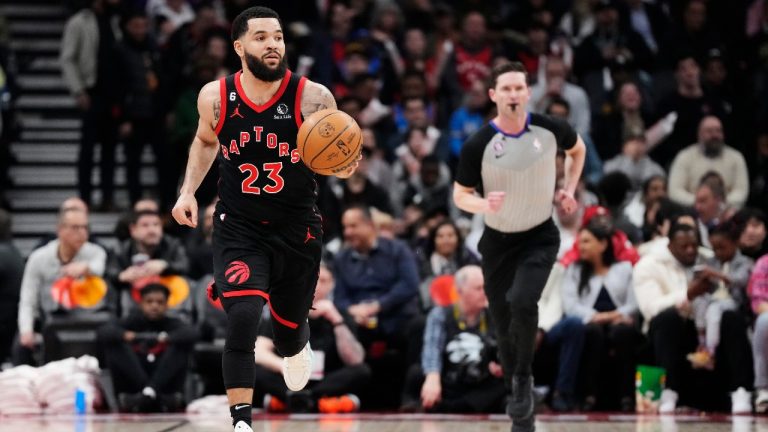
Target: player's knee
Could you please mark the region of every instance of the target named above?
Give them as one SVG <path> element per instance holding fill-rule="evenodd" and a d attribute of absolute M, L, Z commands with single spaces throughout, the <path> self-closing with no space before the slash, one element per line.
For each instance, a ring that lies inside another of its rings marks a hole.
<path fill-rule="evenodd" d="M 275 348 L 280 355 L 284 357 L 290 357 L 295 355 L 301 351 L 308 342 L 309 338 L 309 331 L 308 326 L 302 326 L 295 332 L 297 334 L 286 337 L 283 336 L 279 337 L 276 332 L 275 337 Z"/>
<path fill-rule="evenodd" d="M 262 308 L 251 302 L 244 301 L 232 304 L 227 310 L 228 324 L 226 347 L 229 350 L 242 351 L 253 351 L 257 334 L 258 326 L 261 316 Z"/>

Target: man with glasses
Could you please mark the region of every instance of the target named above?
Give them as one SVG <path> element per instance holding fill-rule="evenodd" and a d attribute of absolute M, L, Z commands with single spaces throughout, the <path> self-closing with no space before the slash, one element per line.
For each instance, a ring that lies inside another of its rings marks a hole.
<path fill-rule="evenodd" d="M 37 343 L 35 329 L 40 330 L 51 313 L 62 309 L 61 299 L 56 299 L 52 294 L 52 286 L 64 277 L 76 279 L 91 275 L 102 276 L 106 265 L 106 253 L 103 248 L 88 241 L 88 214 L 82 208 L 65 208 L 58 213 L 57 238 L 31 253 L 25 267 L 20 294 L 18 321 L 20 350 L 16 352 L 14 363 L 29 363 L 31 353 Z"/>

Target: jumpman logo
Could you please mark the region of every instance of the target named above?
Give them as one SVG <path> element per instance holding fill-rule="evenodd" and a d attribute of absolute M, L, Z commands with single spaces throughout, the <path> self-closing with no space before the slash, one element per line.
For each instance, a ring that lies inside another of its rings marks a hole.
<path fill-rule="evenodd" d="M 309 242 L 310 240 L 315 239 L 317 238 L 311 234 L 310 229 L 311 228 L 307 227 L 307 234 L 304 242 L 305 244 Z"/>
<path fill-rule="evenodd" d="M 233 112 L 230 116 L 230 118 L 232 118 L 236 116 L 239 116 L 240 118 L 244 118 L 244 117 L 239 111 L 240 104 L 238 102 L 238 104 Z"/>

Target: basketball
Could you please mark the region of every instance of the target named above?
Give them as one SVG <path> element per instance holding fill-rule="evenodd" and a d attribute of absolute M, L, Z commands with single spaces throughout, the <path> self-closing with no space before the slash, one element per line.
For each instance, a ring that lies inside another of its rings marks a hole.
<path fill-rule="evenodd" d="M 314 113 L 304 120 L 299 130 L 297 140 L 297 148 L 302 161 L 314 172 L 323 175 L 334 175 L 347 169 L 356 162 L 361 151 L 362 145 L 362 136 L 360 128 L 354 119 L 344 112 L 333 109 L 326 109 Z"/>

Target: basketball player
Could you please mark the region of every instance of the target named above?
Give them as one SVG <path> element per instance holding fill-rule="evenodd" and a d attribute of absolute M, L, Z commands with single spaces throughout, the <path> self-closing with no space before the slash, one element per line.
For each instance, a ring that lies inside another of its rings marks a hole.
<path fill-rule="evenodd" d="M 233 46 L 241 60 L 242 71 L 203 86 L 198 99 L 199 125 L 191 147 L 185 177 L 173 215 L 179 223 L 193 227 L 197 225 L 198 205 L 193 195 L 216 157 L 219 162 L 219 200 L 213 217 L 214 295 L 220 297 L 228 317 L 228 326 L 223 362 L 223 375 L 235 432 L 251 431 L 251 408 L 254 378 L 254 347 L 263 304 L 268 303 L 271 312 L 276 348 L 284 358 L 283 375 L 288 389 L 298 391 L 306 385 L 311 371 L 312 351 L 307 342 L 309 333 L 307 319 L 318 275 L 322 243 L 321 220 L 315 206 L 317 186 L 313 174 L 301 161 L 296 150 L 296 137 L 303 118 L 319 110 L 336 107 L 335 99 L 327 88 L 296 75 L 287 69 L 282 24 L 276 12 L 265 7 L 251 7 L 237 16 L 232 25 Z M 348 178 L 357 167 L 355 163 L 336 177 Z"/>
<path fill-rule="evenodd" d="M 489 94 L 499 110 L 497 116 L 469 138 L 462 147 L 453 196 L 456 205 L 467 212 L 485 214 L 485 229 L 478 247 L 483 257 L 482 264 L 489 307 L 496 330 L 502 368 L 512 393 L 506 410 L 513 421 L 512 432 L 535 431 L 531 368 L 538 321 L 537 303 L 555 260 L 559 245 L 559 232 L 552 220 L 553 201 L 567 213 L 572 213 L 577 207 L 574 195 L 583 166 L 586 152 L 584 143 L 571 127 L 560 119 L 526 112 L 531 90 L 527 84 L 527 72 L 520 62 L 499 65 L 492 71 Z M 566 170 L 564 188 L 555 192 L 556 178 L 555 160 L 558 147 L 566 151 Z M 483 196 L 474 194 L 479 187 Z"/>

